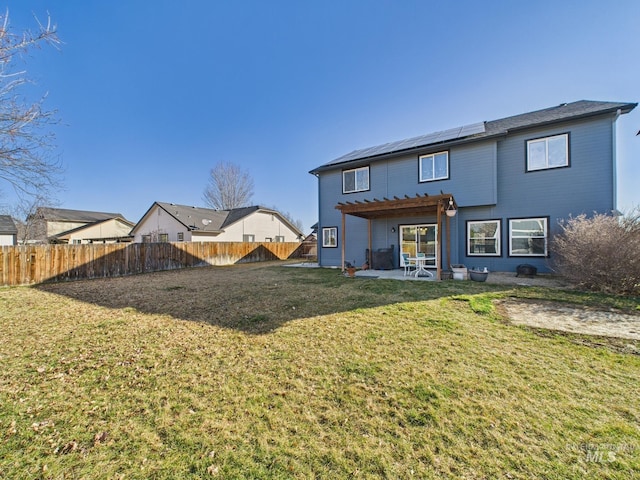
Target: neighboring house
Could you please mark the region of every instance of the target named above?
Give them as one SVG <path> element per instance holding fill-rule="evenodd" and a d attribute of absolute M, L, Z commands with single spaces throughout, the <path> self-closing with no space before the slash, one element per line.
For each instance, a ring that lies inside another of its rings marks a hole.
<path fill-rule="evenodd" d="M 135 242 L 280 242 L 300 242 L 304 234 L 276 210 L 255 206 L 224 210 L 219 210 L 160 202 L 155 201 L 131 231 Z"/>
<path fill-rule="evenodd" d="M 579 214 L 612 213 L 616 208 L 616 119 L 637 107 L 636 103 L 579 101 L 493 121 L 483 122 L 352 152 L 310 171 L 318 177 L 319 199 L 318 257 L 321 266 L 344 266 L 345 261 L 363 264 L 368 250 L 373 254 L 393 246 L 393 267 L 403 266 L 402 252 L 413 256 L 421 251 L 431 258 L 427 265 L 439 272 L 453 264 L 488 268 L 494 271 L 514 271 L 519 264 L 532 264 L 542 272 L 549 271 L 550 239 L 557 230 L 559 221 Z"/>
<path fill-rule="evenodd" d="M 39 241 L 45 243 L 64 243 L 75 244 L 98 243 L 122 243 L 131 241 L 129 233 L 134 224 L 118 213 L 97 212 L 44 207 L 39 207 L 34 214 L 27 219 L 28 228 L 32 233 L 29 237 L 29 241 Z"/>
<path fill-rule="evenodd" d="M 11 216 L 7 215 L 0 215 L 0 246 L 17 245 L 17 228 Z"/>
<path fill-rule="evenodd" d="M 119 216 L 95 222 L 52 236 L 51 241 L 55 243 L 81 244 L 94 243 L 122 243 L 131 242 L 132 238 L 129 234 L 135 224 Z"/>

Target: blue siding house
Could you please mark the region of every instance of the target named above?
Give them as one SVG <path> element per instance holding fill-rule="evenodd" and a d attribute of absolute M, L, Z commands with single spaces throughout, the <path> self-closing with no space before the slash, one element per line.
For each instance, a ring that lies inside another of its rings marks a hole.
<path fill-rule="evenodd" d="M 527 263 L 546 273 L 551 258 L 550 239 L 557 230 L 559 221 L 579 214 L 612 213 L 616 208 L 616 164 L 615 125 L 619 116 L 633 110 L 638 103 L 579 101 L 497 120 L 483 122 L 354 151 L 318 167 L 310 172 L 318 178 L 319 212 L 318 237 L 318 260 L 321 266 L 344 266 L 346 262 L 378 268 L 401 268 L 404 263 L 403 253 L 413 257 L 420 252 L 428 257 L 427 265 L 438 277 L 453 264 L 463 264 L 468 267 L 486 267 L 492 271 L 515 271 L 518 264 Z"/>

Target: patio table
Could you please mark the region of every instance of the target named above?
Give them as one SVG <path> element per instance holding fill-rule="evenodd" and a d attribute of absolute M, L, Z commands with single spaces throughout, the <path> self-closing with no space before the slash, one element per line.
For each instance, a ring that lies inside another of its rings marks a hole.
<path fill-rule="evenodd" d="M 436 257 L 430 257 L 423 256 L 419 257 L 409 257 L 408 260 L 416 262 L 416 269 L 415 274 L 416 278 L 423 274 L 433 277 L 433 273 L 426 269 L 426 262 L 429 261 L 436 260 Z"/>

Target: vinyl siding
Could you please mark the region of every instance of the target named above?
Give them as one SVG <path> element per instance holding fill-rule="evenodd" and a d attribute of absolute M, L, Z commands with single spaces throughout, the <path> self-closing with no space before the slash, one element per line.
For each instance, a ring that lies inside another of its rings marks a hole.
<path fill-rule="evenodd" d="M 275 241 L 277 236 L 283 236 L 285 242 L 296 242 L 300 241 L 297 234 L 285 224 L 280 219 L 277 215 L 266 212 L 255 212 L 224 228 L 224 232 L 219 235 L 214 241 L 227 241 L 242 242 L 244 234 L 250 234 L 254 236 L 256 242 L 264 242 L 267 238 L 271 238 L 271 241 Z"/>

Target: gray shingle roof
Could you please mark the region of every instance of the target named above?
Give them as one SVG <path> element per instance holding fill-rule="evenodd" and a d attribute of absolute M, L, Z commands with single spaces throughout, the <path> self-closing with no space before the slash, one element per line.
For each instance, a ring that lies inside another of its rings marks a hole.
<path fill-rule="evenodd" d="M 7 215 L 0 215 L 0 234 L 9 235 L 13 235 L 17 234 L 17 229 L 15 224 L 11 216 Z"/>
<path fill-rule="evenodd" d="M 54 221 L 82 222 L 89 223 L 106 220 L 119 217 L 125 219 L 120 213 L 112 213 L 65 209 L 46 207 L 38 207 L 36 215 L 47 220 Z"/>
<path fill-rule="evenodd" d="M 311 171 L 312 174 L 342 166 L 346 164 L 403 152 L 408 152 L 435 145 L 440 145 L 444 146 L 455 143 L 465 143 L 502 135 L 521 129 L 550 124 L 564 121 L 617 112 L 628 113 L 636 107 L 637 103 L 606 102 L 582 100 L 571 103 L 566 103 L 553 107 L 491 121 L 487 121 L 389 143 L 379 146 L 356 150 L 329 162 Z"/>
<path fill-rule="evenodd" d="M 184 225 L 191 230 L 196 230 L 210 232 L 217 232 L 221 231 L 223 225 L 228 215 L 228 211 L 217 210 L 213 209 L 162 202 L 156 202 L 160 207 L 175 218 Z"/>
<path fill-rule="evenodd" d="M 277 215 L 293 229 L 300 234 L 303 234 L 277 211 L 267 208 L 259 206 L 252 206 L 226 210 L 220 210 L 162 202 L 154 202 L 190 230 L 195 231 L 218 233 L 222 232 L 224 228 L 237 222 L 243 218 L 259 210 L 265 212 L 270 212 Z M 151 210 L 152 206 L 143 217 L 144 218 Z"/>

